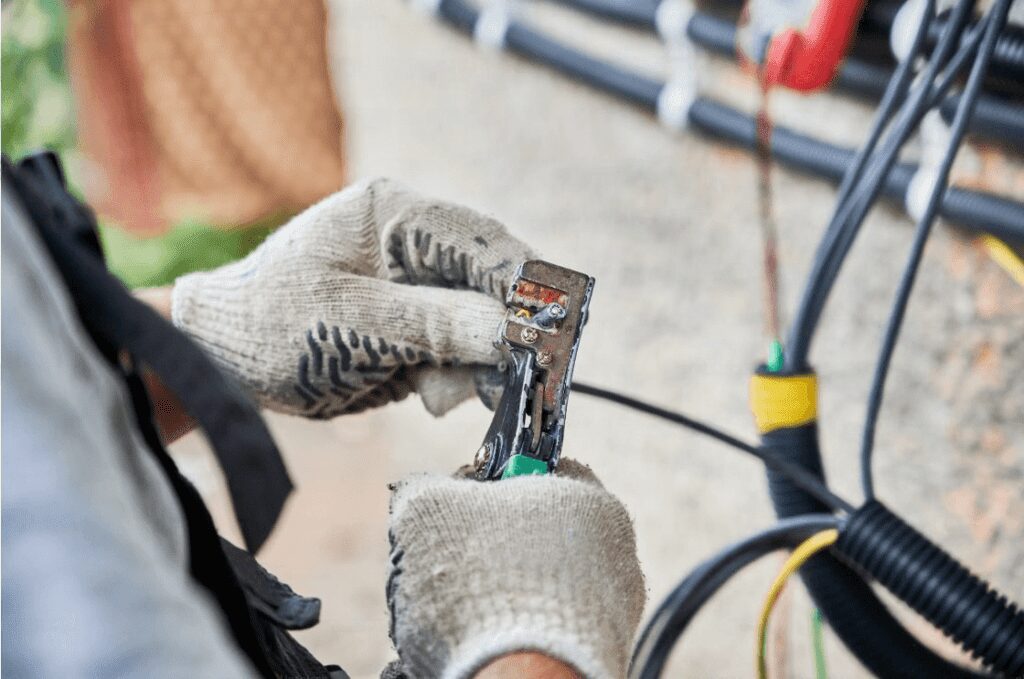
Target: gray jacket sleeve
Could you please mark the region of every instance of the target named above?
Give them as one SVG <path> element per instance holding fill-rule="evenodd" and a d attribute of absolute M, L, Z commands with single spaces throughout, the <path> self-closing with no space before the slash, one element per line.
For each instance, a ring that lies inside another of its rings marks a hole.
<path fill-rule="evenodd" d="M 3 194 L 2 309 L 2 670 L 9 677 L 240 677 L 254 674 L 246 661 L 233 646 L 218 610 L 189 577 L 184 524 L 177 501 L 136 429 L 127 390 L 85 335 L 55 268 L 17 206 Z"/>

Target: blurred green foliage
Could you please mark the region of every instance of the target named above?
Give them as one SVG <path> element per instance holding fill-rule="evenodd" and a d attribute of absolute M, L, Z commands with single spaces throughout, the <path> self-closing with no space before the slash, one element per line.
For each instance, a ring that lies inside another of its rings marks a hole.
<path fill-rule="evenodd" d="M 57 152 L 63 162 L 72 191 L 79 195 L 81 161 L 77 153 L 73 103 L 65 59 L 66 9 L 63 0 L 14 0 L 3 3 L 0 48 L 2 135 L 0 142 L 4 154 L 16 159 L 27 153 L 44 148 Z M 100 236 L 110 269 L 132 288 L 167 284 L 184 273 L 215 267 L 243 256 L 264 239 L 282 219 L 274 218 L 249 227 L 224 230 L 197 220 L 186 220 L 159 237 L 145 239 L 137 238 L 109 223 L 100 223 Z"/>
<path fill-rule="evenodd" d="M 242 257 L 262 242 L 282 220 L 273 219 L 250 227 L 227 230 L 214 228 L 201 222 L 189 221 L 181 223 L 159 237 L 143 239 L 137 238 L 118 228 L 101 225 L 100 237 L 109 268 L 130 287 L 150 287 L 168 284 L 181 275 L 194 271 L 211 269 Z"/>
<path fill-rule="evenodd" d="M 23 0 L 3 4 L 2 39 L 0 43 L 0 83 L 2 91 L 2 150 L 11 157 L 18 157 L 32 150 L 44 147 L 50 148 L 63 156 L 73 149 L 75 138 L 70 90 L 68 84 L 64 50 L 66 19 L 61 0 Z"/>

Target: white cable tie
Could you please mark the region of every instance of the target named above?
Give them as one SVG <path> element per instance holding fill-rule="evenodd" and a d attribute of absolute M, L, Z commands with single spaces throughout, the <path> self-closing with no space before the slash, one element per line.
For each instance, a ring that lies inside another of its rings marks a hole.
<path fill-rule="evenodd" d="M 689 113 L 699 88 L 699 70 L 697 60 L 697 50 L 687 36 L 687 27 L 696 9 L 690 0 L 663 0 L 657 6 L 655 20 L 658 33 L 665 45 L 668 53 L 668 79 L 658 94 L 656 110 L 659 121 L 667 128 L 674 131 L 684 130 L 688 125 Z"/>
<path fill-rule="evenodd" d="M 893 21 L 890 31 L 890 45 L 892 53 L 898 62 L 902 62 L 909 56 L 919 27 L 925 18 L 926 4 L 925 0 L 908 0 L 899 9 Z"/>
<path fill-rule="evenodd" d="M 921 157 L 919 165 L 910 181 L 904 201 L 907 212 L 916 222 L 922 218 L 939 177 L 939 168 L 951 137 L 951 131 L 938 110 L 932 110 L 923 117 L 920 133 L 921 145 Z"/>
<path fill-rule="evenodd" d="M 656 105 L 657 117 L 664 126 L 674 131 L 682 131 L 687 127 L 689 120 L 689 112 L 696 98 L 696 91 L 691 82 L 680 80 L 670 80 L 663 86 L 658 95 Z"/>
<path fill-rule="evenodd" d="M 506 2 L 500 0 L 496 2 L 491 2 L 481 8 L 477 20 L 474 25 L 473 39 L 479 46 L 490 49 L 501 50 L 505 48 L 506 35 L 511 21 L 511 17 Z"/>
<path fill-rule="evenodd" d="M 926 210 L 931 197 L 931 194 L 938 179 L 938 172 L 933 168 L 919 167 L 912 177 L 908 186 L 904 202 L 908 215 L 916 222 L 920 221 Z"/>
<path fill-rule="evenodd" d="M 949 126 L 945 121 L 940 111 L 936 109 L 932 109 L 923 117 L 920 127 L 921 155 L 921 164 L 928 167 L 937 167 L 942 161 L 952 138 L 952 134 Z"/>
<path fill-rule="evenodd" d="M 663 0 L 657 6 L 655 14 L 655 24 L 657 32 L 661 39 L 667 43 L 685 39 L 688 25 L 695 12 L 695 6 L 686 0 Z"/>
<path fill-rule="evenodd" d="M 425 15 L 436 16 L 440 14 L 440 8 L 443 0 L 410 0 L 410 5 L 413 10 Z"/>

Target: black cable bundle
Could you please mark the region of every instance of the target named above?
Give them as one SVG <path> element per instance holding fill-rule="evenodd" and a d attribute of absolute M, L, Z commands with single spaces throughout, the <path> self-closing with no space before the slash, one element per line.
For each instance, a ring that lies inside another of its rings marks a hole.
<path fill-rule="evenodd" d="M 505 45 L 510 51 L 553 69 L 581 82 L 631 102 L 653 113 L 658 109 L 658 98 L 666 84 L 662 81 L 601 60 L 567 46 L 518 20 L 511 19 L 505 37 Z M 942 198 L 939 215 L 972 231 L 988 233 L 1014 244 L 1024 243 L 1024 205 L 1014 200 L 986 193 L 953 187 Z M 774 127 L 770 152 L 773 158 L 790 167 L 832 181 L 838 181 L 844 174 L 854 152 L 781 127 Z M 757 145 L 756 124 L 752 117 L 705 97 L 698 96 L 689 109 L 688 123 L 701 132 L 753 151 Z M 463 33 L 472 35 L 481 11 L 465 0 L 441 0 L 437 10 L 440 17 Z M 903 203 L 916 166 L 910 164 L 897 164 L 881 177 L 882 196 Z M 1024 139 L 1024 122 L 1017 124 L 1023 116 L 1018 107 L 998 119 L 1014 126 L 1016 139 Z M 948 79 L 935 88 L 945 93 L 954 80 Z M 882 75 L 880 87 L 885 88 Z"/>
<path fill-rule="evenodd" d="M 846 646 L 868 670 L 879 677 L 941 677 L 951 679 L 963 679 L 980 676 L 941 658 L 910 634 L 890 612 L 861 575 L 827 552 L 813 557 L 800 569 L 799 574 L 812 598 L 828 623 Z M 812 471 L 824 482 L 824 478 L 816 428 L 813 424 L 800 427 L 781 429 L 765 434 L 762 439 L 764 448 L 776 451 L 787 459 Z M 768 470 L 769 492 L 777 516 L 782 520 L 811 513 L 827 511 L 818 501 L 772 470 Z"/>
<path fill-rule="evenodd" d="M 876 413 L 885 373 L 922 249 L 934 218 L 934 210 L 944 189 L 949 166 L 969 116 L 1009 6 L 1009 0 L 999 0 L 974 33 L 960 45 L 960 38 L 973 10 L 973 0 L 960 0 L 943 26 L 944 31 L 917 86 L 911 90 L 907 66 L 921 50 L 929 25 L 934 17 L 934 3 L 930 3 L 911 54 L 894 76 L 868 141 L 842 183 L 835 212 L 821 245 L 786 347 L 787 369 L 805 372 L 811 341 L 830 291 L 870 206 L 882 191 L 883 179 L 905 141 L 935 100 L 944 82 L 952 80 L 967 58 L 977 52 L 968 85 L 957 109 L 953 135 L 924 215 L 919 221 L 918 236 L 899 294 L 875 382 L 867 427 L 873 433 L 872 413 Z M 823 555 L 811 560 L 800 573 L 812 597 L 839 636 L 866 666 L 880 676 L 963 676 L 969 673 L 935 655 L 905 631 L 863 580 L 832 557 Z M 773 502 L 780 517 L 817 510 L 820 506 L 785 480 L 769 474 Z M 795 438 L 785 450 L 811 469 L 821 470 L 820 454 L 814 431 L 787 433 Z M 897 566 L 906 562 L 895 559 L 886 562 L 890 581 L 898 577 Z M 777 447 L 779 432 L 772 432 L 764 437 L 765 446 Z M 896 594 L 920 593 L 898 587 Z M 887 126 L 890 132 L 885 140 L 880 139 Z M 883 563 L 868 560 L 868 566 Z M 1000 658 L 985 658 L 993 663 Z"/>
<path fill-rule="evenodd" d="M 970 122 L 971 132 L 1006 144 L 1012 149 L 1019 149 L 1024 140 L 1024 110 L 1018 101 L 1012 101 L 992 94 L 982 93 Z M 857 97 L 876 101 L 882 98 L 893 73 L 891 67 L 867 61 L 851 53 L 842 63 L 832 84 L 836 88 Z M 697 10 L 686 24 L 686 35 L 692 42 L 708 51 L 730 59 L 736 59 L 736 25 L 732 20 Z M 656 27 L 656 4 L 651 6 L 618 0 L 558 0 L 562 3 L 602 17 L 654 31 Z M 1004 80 L 1024 81 L 1024 29 L 1005 30 L 999 38 L 993 58 L 993 69 Z M 923 39 L 920 52 L 927 55 L 939 41 L 944 27 L 937 22 L 931 24 Z M 959 103 L 959 95 L 951 94 L 942 101 L 939 108 L 945 118 L 951 120 Z M 895 9 L 888 14 L 885 31 L 889 30 L 895 13 Z M 978 33 L 980 26 L 970 27 L 970 34 Z"/>
<path fill-rule="evenodd" d="M 1018 608 L 879 502 L 871 500 L 850 516 L 834 548 L 835 552 L 886 587 L 907 604 L 997 673 L 1012 677 L 1024 676 L 1024 612 Z"/>
<path fill-rule="evenodd" d="M 660 676 L 676 643 L 702 607 L 732 576 L 762 556 L 780 549 L 792 549 L 812 534 L 838 525 L 836 518 L 827 514 L 808 514 L 783 520 L 768 529 L 734 544 L 704 562 L 683 579 L 665 599 L 642 630 L 632 658 L 629 675 L 637 679 L 655 679 Z"/>
<path fill-rule="evenodd" d="M 660 606 L 642 633 L 630 673 L 644 677 L 658 677 L 680 635 L 701 607 L 733 574 L 769 550 L 794 546 L 814 528 L 837 525 L 841 535 L 833 552 L 812 557 L 799 572 L 819 609 L 840 638 L 869 670 L 881 677 L 982 677 L 938 656 L 908 633 L 877 597 L 866 578 L 875 578 L 999 673 L 1024 673 L 1024 614 L 874 499 L 870 481 L 870 442 L 886 372 L 921 255 L 935 217 L 938 213 L 1019 244 L 1024 242 L 1024 206 L 1011 200 L 947 187 L 948 171 L 968 122 L 976 111 L 989 61 L 1000 42 L 1011 0 L 995 0 L 993 8 L 974 26 L 969 25 L 975 0 L 960 0 L 936 30 L 934 0 L 930 0 L 912 49 L 885 87 L 875 124 L 865 145 L 857 153 L 828 145 L 783 128 L 774 129 L 771 144 L 773 158 L 841 183 L 836 208 L 823 240 L 786 348 L 783 378 L 810 371 L 807 360 L 812 338 L 831 289 L 868 211 L 881 195 L 904 201 L 919 168 L 899 162 L 899 151 L 929 110 L 938 109 L 953 120 L 951 138 L 935 175 L 896 300 L 878 364 L 866 428 L 865 476 L 869 502 L 858 510 L 832 492 L 825 483 L 815 423 L 769 430 L 756 448 L 697 420 L 609 391 L 576 383 L 573 390 L 602 398 L 693 429 L 760 458 L 768 468 L 769 491 L 780 522 L 771 529 L 727 549 L 695 569 Z M 506 48 L 655 112 L 664 84 L 573 50 L 513 19 L 503 35 Z M 711 100 L 698 97 L 687 110 L 690 125 L 752 149 L 758 141 L 753 119 Z M 480 12 L 462 0 L 440 0 L 438 14 L 465 33 L 474 33 Z M 593 9 L 628 8 L 630 0 L 577 0 Z M 972 70 L 962 94 L 946 96 L 968 63 Z M 708 40 L 725 45 L 723 26 L 704 23 Z M 931 58 L 915 83 L 914 66 L 927 47 Z M 830 512 L 849 514 L 849 521 L 830 516 Z"/>

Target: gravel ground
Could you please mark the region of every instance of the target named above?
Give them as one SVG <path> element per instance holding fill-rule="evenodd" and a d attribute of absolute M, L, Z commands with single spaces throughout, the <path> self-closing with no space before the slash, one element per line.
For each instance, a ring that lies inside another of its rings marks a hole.
<path fill-rule="evenodd" d="M 485 51 L 399 2 L 335 1 L 332 39 L 346 117 L 351 178 L 386 174 L 439 197 L 457 200 L 498 217 L 552 261 L 591 273 L 598 281 L 576 377 L 691 413 L 752 440 L 753 426 L 746 408 L 747 377 L 764 352 L 755 164 L 745 155 L 691 135 L 671 135 L 645 114 L 515 58 Z M 976 246 L 941 227 L 929 247 L 892 372 L 878 437 L 878 494 L 905 517 L 1019 601 L 1024 591 L 1024 295 Z M 301 592 L 324 598 L 323 621 L 300 636 L 319 656 L 342 663 L 356 677 L 374 676 L 390 657 L 383 592 L 388 481 L 413 472 L 450 470 L 472 458 L 490 415 L 475 402 L 434 421 L 414 398 L 384 410 L 324 424 L 270 417 L 299 487 L 263 557 L 268 566 Z M 709 441 L 585 397 L 572 399 L 565 453 L 590 464 L 634 517 L 652 605 L 699 559 L 772 521 L 761 468 L 755 462 Z M 820 407 L 826 465 L 835 489 L 849 499 L 859 499 L 856 453 L 869 376 L 894 286 L 910 241 L 912 224 L 892 209 L 873 212 L 828 308 L 813 356 L 823 382 Z M 751 675 L 756 612 L 779 560 L 769 559 L 739 576 L 707 607 L 675 654 L 669 676 L 726 677 Z M 834 196 L 830 186 L 780 170 L 774 173 L 784 299 L 791 310 Z M 664 52 L 651 37 L 600 25 L 560 9 L 530 5 L 528 14 L 566 40 L 657 74 L 663 69 Z M 869 122 L 870 110 L 840 98 L 783 95 L 772 101 L 778 121 L 838 142 L 855 143 Z M 776 676 L 812 677 L 807 596 L 795 586 L 776 623 Z M 962 179 L 1024 196 L 1020 164 L 1007 164 L 985 149 L 972 149 L 957 167 Z M 199 438 L 191 437 L 174 447 L 177 456 L 214 505 L 220 526 L 232 533 L 223 488 Z M 708 87 L 721 98 L 751 110 L 755 93 L 746 78 L 722 63 L 709 67 Z M 859 677 L 866 672 L 830 637 L 826 647 L 832 677 Z M 940 636 L 910 614 L 907 621 L 947 653 Z"/>

